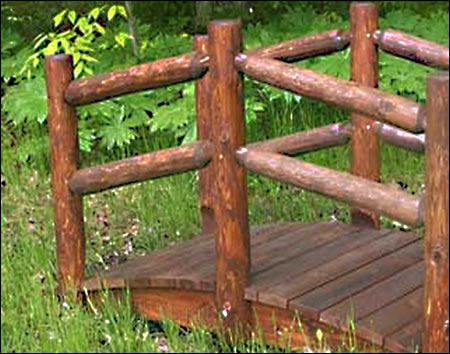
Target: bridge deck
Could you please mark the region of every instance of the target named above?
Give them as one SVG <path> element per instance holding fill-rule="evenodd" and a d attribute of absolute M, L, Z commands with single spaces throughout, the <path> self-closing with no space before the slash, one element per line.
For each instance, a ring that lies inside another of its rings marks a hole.
<path fill-rule="evenodd" d="M 265 225 L 252 230 L 251 247 L 252 266 L 251 275 L 251 284 L 246 291 L 246 297 L 251 303 L 298 313 L 301 319 L 307 319 L 324 326 L 342 331 L 347 331 L 349 317 L 354 321 L 357 337 L 390 351 L 410 351 L 414 349 L 413 345 L 420 345 L 424 269 L 422 242 L 416 234 L 389 230 L 369 230 L 334 222 L 309 224 L 291 222 Z M 201 235 L 189 241 L 130 260 L 98 277 L 88 280 L 85 286 L 92 291 L 98 289 L 100 279 L 102 287 L 117 288 L 128 286 L 132 289 L 164 289 L 194 291 L 213 294 L 215 281 L 214 238 L 210 235 Z"/>

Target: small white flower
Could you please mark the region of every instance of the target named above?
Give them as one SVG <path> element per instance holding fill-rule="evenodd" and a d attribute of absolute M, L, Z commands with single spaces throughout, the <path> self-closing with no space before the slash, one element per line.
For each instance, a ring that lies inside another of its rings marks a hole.
<path fill-rule="evenodd" d="M 54 340 L 55 338 L 54 332 L 51 331 L 47 334 L 49 334 L 49 338 L 50 340 Z"/>

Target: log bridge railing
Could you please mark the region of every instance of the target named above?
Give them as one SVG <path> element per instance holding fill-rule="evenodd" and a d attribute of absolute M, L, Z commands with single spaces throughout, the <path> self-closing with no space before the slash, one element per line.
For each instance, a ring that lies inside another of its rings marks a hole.
<path fill-rule="evenodd" d="M 426 266 L 424 311 L 423 351 L 448 351 L 448 248 L 449 226 L 448 201 L 448 87 L 449 50 L 445 47 L 393 30 L 378 30 L 377 9 L 373 4 L 352 4 L 350 11 L 351 31 L 335 30 L 242 53 L 240 21 L 214 21 L 209 24 L 207 36 L 195 36 L 192 53 L 134 66 L 125 70 L 73 80 L 72 59 L 66 55 L 56 55 L 46 59 L 48 102 L 48 119 L 51 149 L 51 172 L 57 242 L 58 280 L 61 291 L 79 288 L 84 278 L 85 251 L 82 194 L 98 192 L 127 184 L 187 171 L 200 170 L 200 203 L 204 233 L 214 232 L 216 239 L 216 307 L 229 310 L 225 324 L 245 323 L 249 315 L 243 289 L 249 284 L 250 253 L 246 177 L 245 169 L 349 203 L 353 224 L 379 228 L 379 213 L 415 227 L 425 224 L 425 262 Z M 195 79 L 198 141 L 191 144 L 141 155 L 95 167 L 80 168 L 76 107 L 143 90 L 152 89 Z M 351 111 L 350 123 L 340 123 L 265 141 L 246 145 L 243 90 L 243 74 L 262 82 Z M 378 90 L 378 48 L 394 55 L 445 70 L 428 78 L 426 106 Z M 426 154 L 426 193 L 423 198 L 380 184 L 379 138 L 401 147 Z M 349 45 L 351 49 L 351 82 L 335 78 L 288 64 L 313 56 L 327 54 L 344 49 Z M 346 143 L 351 140 L 351 173 L 338 172 L 286 156 Z"/>

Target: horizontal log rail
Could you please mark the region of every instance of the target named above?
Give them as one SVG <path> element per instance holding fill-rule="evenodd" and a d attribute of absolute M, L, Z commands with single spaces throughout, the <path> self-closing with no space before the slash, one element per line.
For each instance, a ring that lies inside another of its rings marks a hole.
<path fill-rule="evenodd" d="M 278 59 L 287 62 L 292 62 L 320 55 L 324 55 L 339 51 L 347 47 L 350 41 L 349 31 L 336 29 L 324 33 L 307 36 L 301 38 L 290 40 L 277 44 L 246 51 L 243 53 L 250 55 L 256 55 L 267 58 Z"/>
<path fill-rule="evenodd" d="M 336 171 L 275 153 L 248 149 L 244 147 L 236 152 L 237 159 L 250 170 L 286 183 L 328 196 L 367 210 L 371 210 L 411 226 L 416 227 L 423 224 L 423 217 L 422 204 L 419 198 L 414 197 L 403 191 L 347 173 Z"/>
<path fill-rule="evenodd" d="M 367 87 L 354 82 L 336 78 L 275 60 L 239 53 L 235 59 L 235 64 L 239 70 L 254 79 L 294 93 L 322 101 L 329 104 L 375 118 L 375 119 L 388 122 L 414 132 L 420 132 L 425 130 L 425 111 L 423 106 L 404 98 L 386 93 L 374 88 Z"/>
<path fill-rule="evenodd" d="M 350 126 L 346 123 L 337 123 L 310 130 L 292 134 L 277 138 L 253 143 L 247 145 L 248 148 L 285 154 L 289 155 L 293 155 L 301 153 L 344 144 L 349 140 L 351 132 L 350 131 Z"/>
<path fill-rule="evenodd" d="M 378 30 L 374 32 L 373 36 L 376 42 L 382 50 L 397 56 L 422 64 L 429 66 L 433 66 L 447 70 L 449 69 L 449 48 L 405 33 L 389 29 L 384 30 Z"/>
<path fill-rule="evenodd" d="M 379 122 L 375 122 L 375 129 L 378 135 L 385 141 L 393 145 L 409 150 L 420 153 L 424 153 L 425 149 L 425 134 L 413 134 L 404 130 L 400 129 L 384 123 Z"/>
<path fill-rule="evenodd" d="M 183 82 L 199 78 L 207 69 L 209 59 L 206 53 L 198 52 L 194 52 L 172 57 L 134 66 L 124 70 L 107 73 L 72 81 L 65 92 L 65 98 L 68 103 L 72 105 L 83 105 L 104 100 L 122 95 L 165 86 Z"/>
<path fill-rule="evenodd" d="M 75 172 L 69 180 L 69 187 L 72 192 L 84 194 L 98 192 L 128 184 L 198 169 L 203 167 L 211 160 L 212 154 L 212 144 L 208 141 L 198 141 L 193 143 L 178 147 L 153 152 L 98 166 L 81 169 Z"/>

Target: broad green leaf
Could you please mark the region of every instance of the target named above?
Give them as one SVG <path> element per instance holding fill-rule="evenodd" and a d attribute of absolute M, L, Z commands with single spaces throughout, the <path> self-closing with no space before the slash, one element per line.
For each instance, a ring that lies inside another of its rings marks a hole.
<path fill-rule="evenodd" d="M 82 33 L 85 34 L 91 31 L 92 30 L 92 26 L 90 25 L 88 21 L 85 17 L 80 17 L 76 24 L 77 29 L 78 27 Z"/>
<path fill-rule="evenodd" d="M 82 54 L 81 57 L 84 61 L 91 62 L 97 62 L 99 61 L 95 58 L 86 54 Z"/>
<path fill-rule="evenodd" d="M 61 23 L 63 19 L 65 14 L 66 14 L 67 10 L 64 10 L 62 11 L 54 17 L 54 27 L 58 27 Z"/>
<path fill-rule="evenodd" d="M 75 78 L 79 78 L 84 67 L 84 62 L 80 61 L 79 61 L 77 65 L 75 66 L 74 73 Z"/>
<path fill-rule="evenodd" d="M 73 62 L 75 66 L 79 61 L 81 57 L 81 54 L 79 52 L 75 52 L 73 55 Z"/>
<path fill-rule="evenodd" d="M 52 40 L 44 50 L 44 55 L 52 55 L 56 53 L 58 49 L 59 43 L 59 41 L 57 40 Z"/>
<path fill-rule="evenodd" d="M 117 11 L 117 7 L 118 6 L 114 5 L 110 7 L 107 13 L 107 17 L 108 21 L 111 21 L 114 17 Z"/>
<path fill-rule="evenodd" d="M 96 20 L 100 14 L 100 8 L 98 7 L 93 9 L 89 12 L 88 17 L 92 18 Z"/>
<path fill-rule="evenodd" d="M 104 27 L 97 23 L 93 23 L 93 25 L 98 32 L 102 35 L 104 35 L 106 32 L 104 28 Z"/>
<path fill-rule="evenodd" d="M 41 36 L 41 38 L 37 40 L 33 47 L 35 49 L 39 48 L 42 43 L 48 39 L 48 35 L 45 35 Z"/>
<path fill-rule="evenodd" d="M 121 6 L 117 6 L 118 11 L 121 16 L 126 19 L 127 19 L 127 14 L 125 8 L 126 7 L 119 5 Z"/>
<path fill-rule="evenodd" d="M 115 36 L 115 41 L 122 47 L 126 46 L 125 45 L 126 39 L 128 38 L 128 34 L 123 32 L 121 32 L 116 35 Z"/>
<path fill-rule="evenodd" d="M 2 110 L 9 118 L 13 120 L 16 125 L 20 125 L 28 120 L 35 120 L 41 123 L 46 120 L 47 110 L 47 96 L 46 92 L 45 81 L 43 77 L 39 77 L 28 81 L 22 81 L 17 85 L 10 87 L 5 91 L 5 95 L 2 99 Z"/>
<path fill-rule="evenodd" d="M 69 11 L 68 16 L 69 21 L 73 24 L 75 24 L 76 16 L 77 18 L 76 12 L 72 10 L 73 11 Z"/>

